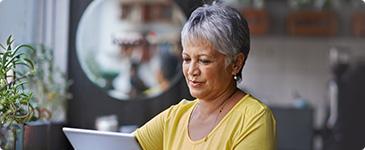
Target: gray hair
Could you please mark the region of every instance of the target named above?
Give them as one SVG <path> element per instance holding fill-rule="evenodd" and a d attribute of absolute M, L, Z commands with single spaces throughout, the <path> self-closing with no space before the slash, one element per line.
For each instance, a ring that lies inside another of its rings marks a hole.
<path fill-rule="evenodd" d="M 235 58 L 235 56 L 241 52 L 244 54 L 245 57 L 244 64 L 246 60 L 250 49 L 250 41 L 249 30 L 246 19 L 242 17 L 238 11 L 231 7 L 224 5 L 220 3 L 213 2 L 212 4 L 202 6 L 193 11 L 189 19 L 185 24 L 181 32 L 181 38 L 183 46 L 189 43 L 199 42 L 203 40 L 209 42 L 216 49 L 222 54 L 226 55 L 226 65 L 232 63 Z M 240 73 L 236 76 L 241 80 L 241 73 L 243 66 L 240 69 Z"/>

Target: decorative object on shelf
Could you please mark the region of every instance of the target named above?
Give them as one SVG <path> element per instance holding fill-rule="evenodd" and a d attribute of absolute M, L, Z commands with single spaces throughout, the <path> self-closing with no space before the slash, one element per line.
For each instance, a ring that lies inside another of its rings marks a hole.
<path fill-rule="evenodd" d="M 263 9 L 265 6 L 265 0 L 253 0 L 252 4 L 253 6 L 253 8 L 259 9 Z"/>
<path fill-rule="evenodd" d="M 252 0 L 236 0 L 238 1 L 230 0 L 226 0 L 227 2 L 228 3 L 232 5 L 238 5 L 238 4 L 244 7 L 252 7 Z"/>
<path fill-rule="evenodd" d="M 238 3 L 244 7 L 246 7 L 256 9 L 263 9 L 265 5 L 265 0 L 238 0 Z M 229 2 L 228 0 L 228 3 L 232 3 L 234 2 Z"/>
<path fill-rule="evenodd" d="M 316 10 L 331 9 L 338 8 L 342 5 L 341 4 L 340 0 L 288 0 L 289 9 L 290 8 L 293 10 L 307 10 L 318 9 Z"/>
<path fill-rule="evenodd" d="M 340 0 L 315 0 L 314 3 L 314 7 L 320 10 L 336 9 L 341 7 L 341 5 L 343 5 Z"/>
<path fill-rule="evenodd" d="M 355 11 L 357 12 L 353 12 L 351 19 L 352 19 L 352 32 L 354 36 L 365 36 L 365 11 Z"/>
<path fill-rule="evenodd" d="M 306 9 L 310 8 L 309 9 L 313 8 L 313 3 L 314 3 L 313 1 L 315 0 L 288 0 L 288 4 L 290 8 L 294 10 L 301 9 Z"/>
<path fill-rule="evenodd" d="M 327 11 L 307 10 L 296 10 L 298 11 L 294 11 L 290 12 L 287 18 L 287 30 L 289 34 L 296 36 L 334 36 L 337 32 L 338 21 L 337 16 L 333 11 L 325 10 Z"/>
<path fill-rule="evenodd" d="M 53 50 L 48 48 L 44 45 L 35 45 L 34 47 L 38 50 L 30 56 L 33 61 L 35 69 L 36 70 L 33 76 L 29 77 L 30 84 L 28 84 L 29 89 L 34 93 L 32 98 L 39 113 L 39 119 L 42 120 L 56 122 L 65 122 L 66 110 L 66 100 L 71 98 L 71 94 L 67 90 L 71 84 L 71 81 L 67 79 L 66 74 L 59 69 L 54 62 L 54 55 Z"/>
<path fill-rule="evenodd" d="M 348 2 L 350 2 L 352 9 L 359 10 L 363 10 L 365 7 L 365 0 L 348 0 Z"/>
<path fill-rule="evenodd" d="M 146 23 L 156 21 L 167 21 L 171 20 L 172 15 L 172 6 L 171 8 L 172 2 L 169 0 L 165 0 L 151 1 L 139 0 L 133 1 L 123 0 L 125 1 L 120 1 L 119 5 L 121 10 L 120 14 L 120 19 L 128 21 L 142 22 Z"/>
<path fill-rule="evenodd" d="M 27 50 L 35 51 L 32 46 L 23 44 L 13 47 L 14 43 L 14 39 L 10 35 L 7 40 L 5 45 L 0 44 L 0 114 L 0 147 L 3 149 L 15 149 L 22 145 L 22 139 L 23 127 L 24 123 L 35 119 L 34 116 L 35 109 L 30 102 L 32 96 L 31 92 L 26 90 L 24 86 L 28 80 L 27 78 L 35 72 L 33 63 L 26 51 Z"/>

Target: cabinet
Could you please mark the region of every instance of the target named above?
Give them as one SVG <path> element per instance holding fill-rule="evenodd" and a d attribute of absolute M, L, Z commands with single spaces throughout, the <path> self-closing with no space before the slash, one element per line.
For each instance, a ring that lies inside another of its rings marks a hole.
<path fill-rule="evenodd" d="M 251 29 L 253 36 L 270 36 L 274 35 L 287 36 L 297 36 L 320 37 L 365 37 L 365 24 L 364 26 L 365 18 L 365 3 L 360 2 L 359 6 L 355 5 L 352 1 L 338 0 L 339 5 L 335 7 L 323 9 L 319 9 L 314 7 L 308 8 L 308 7 L 301 9 L 296 9 L 289 7 L 288 0 L 282 0 L 272 1 L 266 0 L 262 11 L 267 13 L 267 19 L 253 19 L 252 13 L 242 13 L 247 19 L 250 25 L 257 24 L 257 20 L 266 20 L 266 25 L 259 25 L 267 27 L 264 33 L 260 32 L 256 33 L 256 26 Z M 241 7 L 247 11 L 252 12 L 252 8 L 244 8 L 241 3 Z M 264 18 L 263 15 L 256 15 L 256 18 Z M 241 12 L 245 12 L 242 9 Z"/>

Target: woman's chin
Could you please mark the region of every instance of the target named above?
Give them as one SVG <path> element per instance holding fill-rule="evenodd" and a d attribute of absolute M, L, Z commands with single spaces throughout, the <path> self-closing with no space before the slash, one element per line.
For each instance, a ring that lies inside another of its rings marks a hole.
<path fill-rule="evenodd" d="M 194 89 L 189 88 L 191 89 L 189 89 L 191 96 L 192 96 L 196 98 L 201 98 L 203 95 L 203 91 Z"/>

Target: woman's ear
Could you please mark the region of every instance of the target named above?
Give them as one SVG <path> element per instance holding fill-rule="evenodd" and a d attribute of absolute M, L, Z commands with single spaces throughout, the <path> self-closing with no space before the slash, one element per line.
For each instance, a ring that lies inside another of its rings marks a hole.
<path fill-rule="evenodd" d="M 237 54 L 235 59 L 233 63 L 233 68 L 232 73 L 233 75 L 237 75 L 243 66 L 244 65 L 244 61 L 245 57 L 243 53 L 238 53 L 240 54 Z"/>

